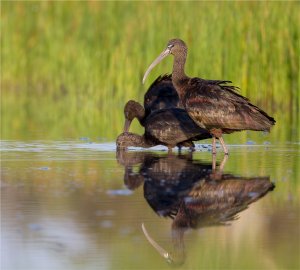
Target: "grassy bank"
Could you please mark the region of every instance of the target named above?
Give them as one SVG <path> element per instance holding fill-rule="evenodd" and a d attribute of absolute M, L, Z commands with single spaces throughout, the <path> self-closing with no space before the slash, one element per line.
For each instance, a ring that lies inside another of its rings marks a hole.
<path fill-rule="evenodd" d="M 123 124 L 123 105 L 129 99 L 141 100 L 148 85 L 160 74 L 170 72 L 172 59 L 166 60 L 152 72 L 144 87 L 141 83 L 141 78 L 148 65 L 165 46 L 168 40 L 173 37 L 179 37 L 186 41 L 189 47 L 187 66 L 187 74 L 212 79 L 228 79 L 241 88 L 241 92 L 276 118 L 277 124 L 270 136 L 270 140 L 277 141 L 298 140 L 300 92 L 299 85 L 299 3 L 294 2 L 120 2 L 10 2 L 1 1 L 1 97 L 2 139 L 30 138 L 39 139 L 75 138 L 83 135 L 113 140 L 121 131 Z M 248 134 L 230 135 L 233 141 L 236 136 L 244 140 Z M 135 130 L 141 131 L 136 125 Z"/>

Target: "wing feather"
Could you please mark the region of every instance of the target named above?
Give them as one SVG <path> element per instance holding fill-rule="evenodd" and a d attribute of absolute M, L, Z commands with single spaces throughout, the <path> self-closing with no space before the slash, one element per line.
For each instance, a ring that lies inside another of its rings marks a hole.
<path fill-rule="evenodd" d="M 221 81 L 205 80 L 197 78 L 192 78 L 189 83 L 189 89 L 187 89 L 183 102 L 188 113 L 194 121 L 203 127 L 208 129 L 217 128 L 232 130 L 242 130 L 246 129 L 255 130 L 269 130 L 271 126 L 275 123 L 275 120 L 256 106 L 250 103 L 248 99 L 237 93 L 237 87 L 230 85 L 226 85 L 231 81 Z"/>
<path fill-rule="evenodd" d="M 209 138 L 210 134 L 205 130 L 198 126 L 190 117 L 185 110 L 178 108 L 173 108 L 171 109 L 165 109 L 157 111 L 153 113 L 148 117 L 145 125 L 146 129 L 145 131 L 147 135 L 155 138 L 161 142 L 168 144 L 177 144 L 184 141 L 197 137 L 197 140 Z"/>

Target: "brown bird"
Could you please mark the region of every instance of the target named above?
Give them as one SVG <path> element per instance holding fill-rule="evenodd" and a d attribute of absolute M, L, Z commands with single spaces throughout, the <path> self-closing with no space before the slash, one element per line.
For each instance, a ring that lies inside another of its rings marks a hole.
<path fill-rule="evenodd" d="M 211 138 L 211 135 L 204 129 L 195 124 L 195 123 L 189 116 L 184 109 L 176 108 L 171 108 L 156 110 L 146 117 L 145 116 L 145 111 L 142 105 L 135 101 L 129 100 L 125 106 L 124 111 L 125 119 L 124 132 L 117 139 L 117 148 L 124 148 L 129 146 L 146 147 L 150 147 L 161 144 L 167 146 L 170 152 L 173 147 L 177 146 L 180 148 L 183 146 L 189 147 L 193 150 L 194 146 L 193 140 L 194 141 Z M 140 124 L 145 127 L 145 132 L 143 136 L 128 132 L 130 124 L 135 117 L 139 120 Z"/>
<path fill-rule="evenodd" d="M 172 79 L 173 84 L 186 111 L 198 126 L 208 130 L 211 134 L 213 139 L 212 147 L 213 149 L 212 153 L 216 155 L 216 139 L 219 139 L 225 154 L 229 153 L 222 137 L 223 133 L 228 134 L 237 131 L 247 130 L 264 131 L 269 131 L 271 126 L 275 124 L 275 120 L 262 110 L 255 105 L 251 104 L 249 100 L 236 92 L 237 88 L 231 85 L 227 85 L 232 81 L 216 80 L 207 80 L 195 77 L 191 78 L 186 75 L 184 70 L 187 54 L 187 46 L 181 39 L 173 39 L 168 42 L 167 47 L 153 62 L 147 70 L 143 78 L 143 83 L 150 72 L 162 59 L 171 54 L 174 56 Z"/>
<path fill-rule="evenodd" d="M 161 144 L 167 146 L 170 152 L 173 147 L 178 146 L 180 148 L 184 146 L 194 149 L 195 146 L 193 142 L 194 141 L 210 138 L 212 137 L 207 131 L 196 125 L 183 108 L 176 91 L 172 83 L 172 79 L 171 75 L 163 75 L 165 76 L 160 76 L 154 81 L 145 94 L 144 99 L 144 107 L 136 101 L 131 100 L 127 102 L 124 108 L 125 122 L 123 133 L 117 138 L 117 148 L 125 148 L 130 146 L 143 147 L 150 147 Z M 132 121 L 135 117 L 145 129 L 145 132 L 143 136 L 128 132 Z"/>

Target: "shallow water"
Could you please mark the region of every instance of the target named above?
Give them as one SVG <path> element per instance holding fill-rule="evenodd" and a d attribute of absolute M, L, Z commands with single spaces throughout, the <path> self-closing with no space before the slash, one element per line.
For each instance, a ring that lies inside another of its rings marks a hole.
<path fill-rule="evenodd" d="M 135 149 L 125 152 L 116 152 L 114 143 L 93 143 L 82 137 L 80 141 L 1 141 L 1 191 L 2 195 L 1 244 L 2 269 L 169 269 L 176 265 L 183 269 L 299 269 L 299 224 L 300 202 L 299 166 L 300 156 L 299 143 L 279 145 L 230 145 L 230 155 L 226 163 L 222 163 L 223 155 L 218 153 L 217 158 L 218 168 L 212 171 L 210 145 L 197 145 L 197 151 L 192 154 L 184 151 L 180 156 L 177 152 L 169 156 L 163 147 L 157 147 L 149 151 Z"/>

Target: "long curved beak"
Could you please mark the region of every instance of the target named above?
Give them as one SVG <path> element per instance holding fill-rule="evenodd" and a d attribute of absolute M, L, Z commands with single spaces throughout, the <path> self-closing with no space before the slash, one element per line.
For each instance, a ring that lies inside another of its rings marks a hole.
<path fill-rule="evenodd" d="M 145 236 L 151 245 L 157 250 L 160 255 L 166 259 L 171 262 L 172 260 L 172 259 L 169 253 L 155 242 L 148 233 L 145 227 L 144 223 L 142 223 L 142 229 Z"/>
<path fill-rule="evenodd" d="M 128 132 L 129 130 L 129 128 L 131 124 L 131 120 L 125 119 L 125 124 L 124 125 L 123 132 Z"/>
<path fill-rule="evenodd" d="M 171 53 L 171 50 L 168 48 L 162 52 L 151 64 L 148 68 L 144 75 L 144 76 L 142 81 L 143 85 L 148 75 L 155 66 L 159 63 L 167 56 Z"/>

